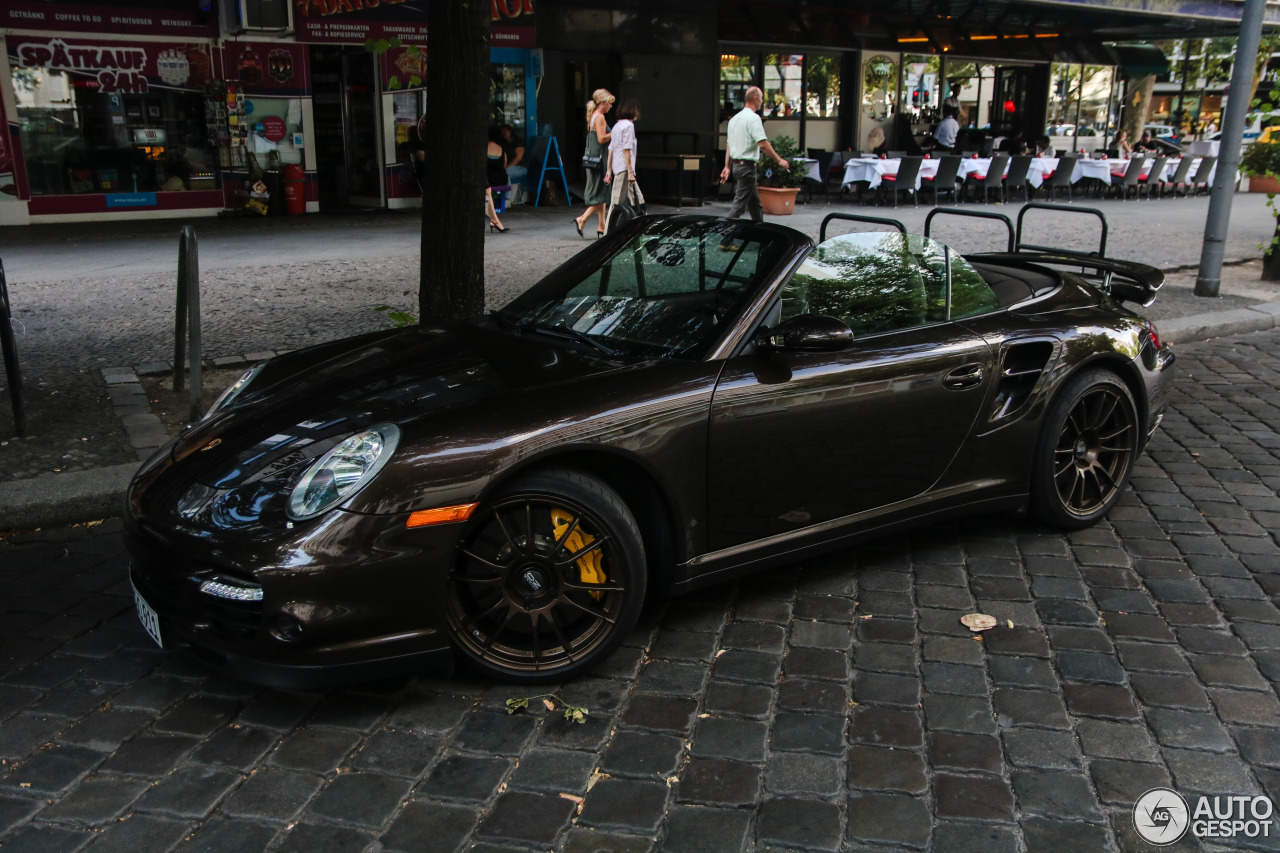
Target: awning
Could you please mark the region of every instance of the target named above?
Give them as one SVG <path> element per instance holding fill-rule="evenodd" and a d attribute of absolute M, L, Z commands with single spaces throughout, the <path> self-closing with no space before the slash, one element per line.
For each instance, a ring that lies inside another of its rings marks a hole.
<path fill-rule="evenodd" d="M 1115 59 L 1115 64 L 1120 66 L 1123 75 L 1130 77 L 1140 77 L 1148 75 L 1167 76 L 1170 69 L 1164 53 L 1154 45 L 1142 43 L 1119 43 L 1106 46 Z"/>

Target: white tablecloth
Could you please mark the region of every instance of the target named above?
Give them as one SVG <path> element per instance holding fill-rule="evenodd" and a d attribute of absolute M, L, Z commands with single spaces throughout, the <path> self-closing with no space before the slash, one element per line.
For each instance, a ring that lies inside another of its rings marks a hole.
<path fill-rule="evenodd" d="M 897 159 L 858 158 L 845 161 L 843 186 L 862 181 L 874 189 L 880 185 L 884 176 L 897 174 L 901 161 Z M 1121 159 L 1078 159 L 1073 169 L 1070 182 L 1075 183 L 1085 178 L 1095 179 L 1109 186 L 1122 180 L 1129 161 Z M 1059 158 L 1033 158 L 1028 174 L 1028 181 L 1038 189 L 1057 169 Z M 990 168 L 991 158 L 965 158 L 961 162 L 958 172 L 958 180 L 962 181 L 970 174 L 985 175 Z M 927 159 L 922 162 L 916 186 L 919 190 L 921 178 L 936 176 L 939 165 L 939 159 Z M 1177 170 L 1180 159 L 1167 160 L 1162 180 L 1169 181 Z M 1196 157 L 1187 175 L 1187 181 L 1196 175 L 1201 158 Z M 1147 157 L 1143 167 L 1143 175 L 1148 176 L 1156 158 Z M 1216 165 L 1208 180 L 1216 171 Z M 1009 171 L 1006 164 L 1005 175 Z"/>
<path fill-rule="evenodd" d="M 844 178 L 842 184 L 846 186 L 854 182 L 865 181 L 873 189 L 881 184 L 884 176 L 896 176 L 901 164 L 901 159 L 883 159 L 859 158 L 846 161 Z M 937 159 L 922 160 L 915 184 L 915 190 L 920 188 L 922 179 L 935 177 L 940 163 Z"/>

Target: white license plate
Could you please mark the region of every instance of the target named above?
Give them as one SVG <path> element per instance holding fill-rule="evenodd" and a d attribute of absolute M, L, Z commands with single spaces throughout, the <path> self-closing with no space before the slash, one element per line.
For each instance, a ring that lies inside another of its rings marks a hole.
<path fill-rule="evenodd" d="M 133 590 L 136 609 L 139 620 L 147 633 L 159 647 L 163 648 L 158 617 L 156 613 L 147 603 L 134 586 Z"/>

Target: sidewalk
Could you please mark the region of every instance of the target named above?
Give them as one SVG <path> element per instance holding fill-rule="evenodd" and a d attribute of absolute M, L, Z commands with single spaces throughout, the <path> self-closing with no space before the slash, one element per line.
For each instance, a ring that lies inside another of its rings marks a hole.
<path fill-rule="evenodd" d="M 0 532 L 66 524 L 117 515 L 123 488 L 138 462 L 169 438 L 138 378 L 171 372 L 173 291 L 178 223 L 155 221 L 0 229 L 25 385 L 28 437 L 16 437 L 6 389 L 0 400 Z M 383 303 L 413 311 L 419 259 L 419 218 L 410 212 L 258 220 L 204 220 L 193 223 L 199 235 L 206 364 L 223 367 L 245 366 L 280 351 L 385 327 L 385 316 L 372 310 Z M 1194 297 L 1195 269 L 1174 269 L 1155 304 L 1141 311 L 1156 321 L 1163 339 L 1177 343 L 1280 326 L 1280 285 L 1261 281 L 1255 245 L 1271 224 L 1261 196 L 1238 195 L 1219 298 Z M 487 303 L 497 308 L 585 246 L 568 221 L 570 209 L 511 209 L 504 217 L 512 233 L 486 237 Z M 1101 204 L 1111 223 L 1107 254 L 1167 267 L 1183 267 L 1197 259 L 1207 199 Z M 930 207 L 874 208 L 816 200 L 791 217 L 769 218 L 817 237 L 823 217 L 833 212 L 895 217 L 919 232 Z M 934 236 L 966 250 L 1000 249 L 999 226 L 977 220 L 937 221 Z M 1029 227 L 1032 240 L 1082 246 L 1096 240 L 1097 221 L 1081 217 L 1043 237 Z M 723 215 L 725 203 L 684 211 Z M 1016 216 L 1016 206 L 969 207 Z M 1159 210 L 1161 223 L 1153 226 L 1150 213 Z"/>

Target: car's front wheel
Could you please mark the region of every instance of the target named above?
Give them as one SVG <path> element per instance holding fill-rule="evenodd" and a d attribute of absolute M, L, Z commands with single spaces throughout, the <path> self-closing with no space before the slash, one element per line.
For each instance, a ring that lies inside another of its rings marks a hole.
<path fill-rule="evenodd" d="M 560 680 L 590 669 L 608 655 L 634 626 L 645 596 L 646 580 L 643 544 L 636 521 L 620 497 L 601 481 L 577 471 L 551 470 L 522 477 L 507 486 L 474 513 L 447 584 L 446 619 L 455 646 L 465 660 L 485 674 L 508 681 L 531 682 Z"/>
<path fill-rule="evenodd" d="M 1105 515 L 1115 505 L 1127 484 L 1135 463 L 1139 444 L 1139 424 L 1133 396 L 1123 381 L 1112 372 L 1100 369 L 1087 371 L 1069 381 L 1051 404 L 1037 451 L 1032 478 L 1032 509 L 1037 516 L 1048 523 L 1073 528 L 1089 526 Z"/>

